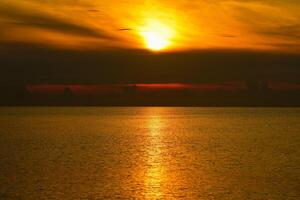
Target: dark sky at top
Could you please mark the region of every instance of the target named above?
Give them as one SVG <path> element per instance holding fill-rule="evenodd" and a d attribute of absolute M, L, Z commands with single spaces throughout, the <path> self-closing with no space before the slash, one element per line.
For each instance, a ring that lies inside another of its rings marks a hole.
<path fill-rule="evenodd" d="M 61 50 L 25 44 L 1 44 L 0 55 L 0 60 L 1 70 L 0 77 L 2 84 L 12 84 L 66 83 L 98 84 L 105 83 L 175 83 L 177 82 L 188 83 L 216 82 L 250 80 L 267 80 L 295 82 L 299 83 L 300 71 L 300 56 L 296 54 L 270 53 L 259 52 L 224 50 L 208 50 L 158 54 L 145 51 L 131 51 L 127 50 L 111 51 L 91 51 Z"/>

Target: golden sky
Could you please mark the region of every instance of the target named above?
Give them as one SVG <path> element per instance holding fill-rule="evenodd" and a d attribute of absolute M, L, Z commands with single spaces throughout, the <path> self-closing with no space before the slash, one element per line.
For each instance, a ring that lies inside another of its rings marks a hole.
<path fill-rule="evenodd" d="M 164 49 L 170 51 L 182 51 L 204 49 L 237 49 L 268 50 L 298 52 L 300 48 L 300 0 L 190 0 L 0 0 L 0 42 L 19 42 L 45 45 L 57 48 L 88 49 Z"/>

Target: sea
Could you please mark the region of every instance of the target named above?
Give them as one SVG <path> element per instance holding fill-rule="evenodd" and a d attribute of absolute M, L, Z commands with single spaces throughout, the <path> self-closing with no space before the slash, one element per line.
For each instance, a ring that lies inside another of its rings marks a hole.
<path fill-rule="evenodd" d="M 143 107 L 0 107 L 0 200 L 82 200 L 119 199 L 188 199 L 211 200 L 300 200 L 300 108 L 212 108 Z"/>

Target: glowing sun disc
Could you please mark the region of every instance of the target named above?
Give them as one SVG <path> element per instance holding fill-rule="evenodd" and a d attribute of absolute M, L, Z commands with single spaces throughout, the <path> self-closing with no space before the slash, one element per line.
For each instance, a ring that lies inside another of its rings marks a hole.
<path fill-rule="evenodd" d="M 174 34 L 174 30 L 165 24 L 164 24 L 158 20 L 150 20 L 146 23 L 144 27 L 142 27 L 141 35 L 144 39 L 145 44 L 146 48 L 147 48 L 154 51 L 159 51 L 165 49 L 171 45 L 171 39 L 173 38 Z"/>
<path fill-rule="evenodd" d="M 161 50 L 167 47 L 169 44 L 170 43 L 167 38 L 163 38 L 165 37 L 157 32 L 147 32 L 143 34 L 146 42 L 147 47 L 152 50 Z"/>

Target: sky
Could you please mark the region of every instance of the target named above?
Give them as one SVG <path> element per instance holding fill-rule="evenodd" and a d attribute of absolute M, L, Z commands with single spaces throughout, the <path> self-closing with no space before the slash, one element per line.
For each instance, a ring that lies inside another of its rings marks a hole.
<path fill-rule="evenodd" d="M 0 62 L 2 83 L 22 82 L 29 83 L 75 82 L 120 83 L 195 82 L 246 79 L 257 77 L 266 79 L 298 81 L 300 72 L 300 2 L 296 0 L 149 0 L 0 0 Z"/>

